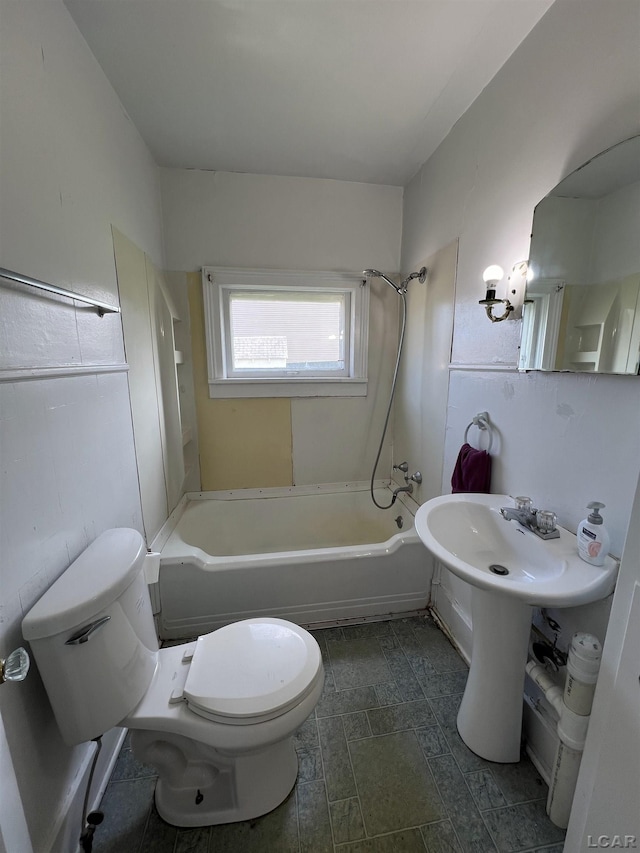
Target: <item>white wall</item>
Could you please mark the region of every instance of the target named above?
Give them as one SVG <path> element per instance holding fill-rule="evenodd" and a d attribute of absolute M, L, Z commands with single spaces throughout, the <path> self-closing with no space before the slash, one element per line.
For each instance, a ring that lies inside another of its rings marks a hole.
<path fill-rule="evenodd" d="M 0 285 L 0 523 L 1 575 L 0 652 L 5 654 L 22 642 L 20 627 L 23 615 L 70 562 L 104 529 L 115 526 L 142 527 L 120 315 L 99 316 L 61 298 L 38 296 L 17 285 Z M 3 2 L 0 8 L 2 68 L 1 90 L 0 224 L 1 266 L 118 304 L 111 232 L 112 222 L 161 264 L 162 254 L 159 194 L 156 167 L 61 1 Z M 11 851 L 46 853 L 56 843 L 72 846 L 62 823 L 70 807 L 77 836 L 79 816 L 71 804 L 94 748 L 84 745 L 70 750 L 62 743 L 36 668 L 22 684 L 2 686 L 2 790 L 17 792 L 21 806 L 10 814 L 2 809 L 3 841 Z"/>
<path fill-rule="evenodd" d="M 608 523 L 612 533 L 612 551 L 620 554 L 637 476 L 640 411 L 640 384 L 635 379 L 571 377 L 564 375 L 503 373 L 495 367 L 516 367 L 521 322 L 489 323 L 477 302 L 482 296 L 481 271 L 492 261 L 507 269 L 528 254 L 533 207 L 564 175 L 594 153 L 638 131 L 637 111 L 628 109 L 637 100 L 637 64 L 632 60 L 637 46 L 638 3 L 622 0 L 613 5 L 587 0 L 579 5 L 569 0 L 558 0 L 460 121 L 405 191 L 402 269 L 409 269 L 432 251 L 460 237 L 452 362 L 460 369 L 451 371 L 443 488 L 447 492 L 453 464 L 466 427 L 477 410 L 487 410 L 500 432 L 499 456 L 495 461 L 494 490 L 531 494 L 536 502 L 549 504 L 570 528 L 577 524 L 586 503 L 598 493 L 608 505 Z"/>
<path fill-rule="evenodd" d="M 633 835 L 637 847 L 640 826 L 637 802 L 637 781 L 640 776 L 640 716 L 638 712 L 638 648 L 640 644 L 640 478 L 632 512 L 632 524 L 626 541 L 611 613 L 611 624 L 603 654 L 587 737 L 566 840 L 566 850 L 587 850 L 600 835 L 617 836 Z"/>
<path fill-rule="evenodd" d="M 373 266 L 391 274 L 398 270 L 402 214 L 402 188 L 327 180 L 169 169 L 161 169 L 161 177 L 168 269 L 191 271 L 206 265 L 286 269 L 359 271 Z M 370 476 L 384 419 L 394 362 L 397 337 L 398 300 L 392 289 L 378 280 L 371 284 L 369 360 L 369 385 L 367 398 L 294 398 L 291 402 L 293 481 L 296 485 L 366 479 Z M 388 476 L 390 457 L 389 438 L 378 476 Z"/>
<path fill-rule="evenodd" d="M 560 523 L 575 531 L 589 500 L 603 500 L 613 554 L 621 554 L 636 485 L 640 460 L 640 381 L 633 377 L 593 377 L 558 374 L 519 374 L 516 370 L 521 321 L 490 324 L 477 300 L 483 297 L 482 270 L 493 262 L 507 270 L 528 256 L 533 207 L 567 174 L 595 154 L 639 131 L 637 43 L 640 10 L 635 0 L 604 3 L 593 0 L 557 0 L 404 191 L 402 270 L 412 269 L 431 253 L 459 238 L 453 346 L 441 491 L 449 493 L 451 473 L 467 426 L 477 412 L 487 410 L 497 430 L 492 491 L 526 495 L 557 512 Z M 564 613 L 559 621 L 600 632 L 604 631 L 609 603 Z M 469 622 L 470 599 L 468 587 L 445 573 L 450 597 Z M 416 360 L 404 364 L 407 371 L 421 370 Z M 472 442 L 479 433 L 470 431 Z"/>

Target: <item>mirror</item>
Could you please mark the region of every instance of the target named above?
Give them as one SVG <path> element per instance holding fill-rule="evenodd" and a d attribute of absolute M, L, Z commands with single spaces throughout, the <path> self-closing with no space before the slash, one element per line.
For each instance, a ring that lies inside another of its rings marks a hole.
<path fill-rule="evenodd" d="M 535 208 L 523 319 L 523 329 L 519 369 L 639 375 L 640 367 L 640 135 L 616 145 L 593 158 L 562 181 Z"/>

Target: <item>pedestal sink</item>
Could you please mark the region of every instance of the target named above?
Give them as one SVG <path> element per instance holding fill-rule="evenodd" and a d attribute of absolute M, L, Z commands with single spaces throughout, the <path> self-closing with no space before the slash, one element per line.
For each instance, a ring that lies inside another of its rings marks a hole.
<path fill-rule="evenodd" d="M 544 540 L 514 520 L 507 521 L 500 513 L 500 507 L 513 506 L 513 499 L 507 495 L 457 494 L 438 497 L 423 504 L 416 513 L 415 524 L 419 537 L 432 554 L 455 574 L 473 586 L 472 608 L 473 634 L 471 667 L 457 721 L 459 733 L 470 749 L 487 760 L 506 763 L 519 761 L 524 681 L 533 606 L 572 607 L 604 598 L 614 590 L 618 562 L 608 556 L 603 567 L 592 566 L 579 558 L 575 535 L 559 526 L 560 538 Z"/>

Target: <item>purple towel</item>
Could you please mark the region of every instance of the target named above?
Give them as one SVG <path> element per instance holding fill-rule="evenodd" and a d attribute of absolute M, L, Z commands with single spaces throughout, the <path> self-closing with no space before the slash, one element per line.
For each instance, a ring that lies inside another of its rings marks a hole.
<path fill-rule="evenodd" d="M 491 477 L 491 457 L 487 451 L 474 449 L 466 442 L 461 448 L 454 469 L 451 481 L 452 493 L 489 493 Z"/>

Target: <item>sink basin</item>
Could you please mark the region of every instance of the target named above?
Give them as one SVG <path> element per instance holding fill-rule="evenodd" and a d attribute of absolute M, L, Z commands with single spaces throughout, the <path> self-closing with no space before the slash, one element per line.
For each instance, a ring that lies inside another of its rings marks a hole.
<path fill-rule="evenodd" d="M 513 499 L 506 495 L 456 494 L 442 496 L 429 501 L 420 507 L 415 518 L 416 531 L 427 548 L 457 576 L 475 586 L 517 599 L 526 604 L 541 606 L 570 607 L 598 600 L 611 593 L 615 585 L 617 562 L 608 556 L 603 567 L 592 566 L 578 557 L 576 535 L 559 527 L 560 538 L 545 541 L 513 520 L 507 521 L 500 513 L 500 507 L 513 506 Z"/>
<path fill-rule="evenodd" d="M 614 590 L 618 562 L 607 556 L 603 567 L 592 566 L 578 557 L 576 536 L 560 527 L 560 538 L 544 540 L 514 520 L 508 521 L 500 514 L 500 507 L 513 506 L 513 499 L 506 495 L 456 494 L 438 497 L 423 504 L 415 515 L 415 528 L 421 540 L 434 556 L 460 578 L 472 585 L 472 654 L 470 671 L 457 719 L 458 732 L 469 748 L 487 760 L 504 763 L 520 761 L 524 676 L 528 653 L 533 606 L 571 607 L 604 598 Z"/>

